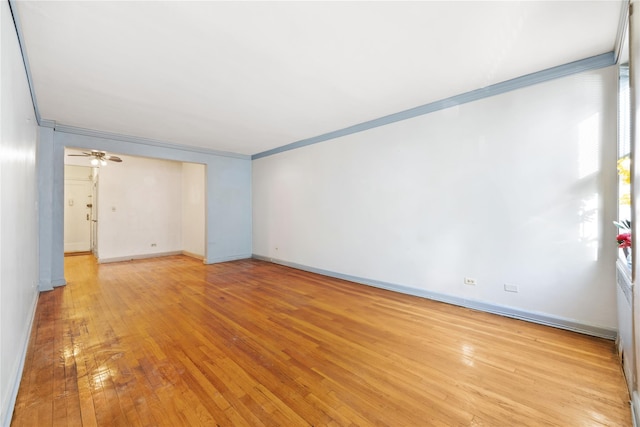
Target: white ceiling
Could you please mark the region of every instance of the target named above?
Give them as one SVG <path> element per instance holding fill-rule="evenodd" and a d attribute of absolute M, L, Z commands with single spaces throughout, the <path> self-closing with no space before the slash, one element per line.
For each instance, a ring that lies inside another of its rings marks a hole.
<path fill-rule="evenodd" d="M 109 1 L 18 1 L 16 6 L 41 117 L 64 125 L 244 154 L 253 154 L 551 67 L 613 51 L 624 1 L 522 1 L 333 2 Z"/>

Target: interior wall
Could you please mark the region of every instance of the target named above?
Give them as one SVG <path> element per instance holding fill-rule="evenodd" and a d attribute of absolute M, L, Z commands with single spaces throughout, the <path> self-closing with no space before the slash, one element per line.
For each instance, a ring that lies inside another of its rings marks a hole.
<path fill-rule="evenodd" d="M 616 330 L 615 272 L 616 248 L 615 238 L 616 182 L 616 66 L 571 76 L 298 149 L 253 161 L 253 252 L 259 257 L 382 283 L 413 291 L 454 297 L 458 301 L 474 301 Z M 518 292 L 505 292 L 505 284 L 518 287 Z M 464 284 L 465 277 L 476 279 L 477 285 Z"/>
<path fill-rule="evenodd" d="M 37 297 L 38 245 L 36 156 L 38 131 L 25 71 L 8 3 L 3 0 L 0 4 L 0 190 L 0 400 L 0 420 L 3 425 L 9 425 L 22 369 Z"/>
<path fill-rule="evenodd" d="M 98 194 L 98 249 L 100 262 L 112 261 L 159 254 L 182 252 L 182 164 L 178 162 L 129 156 L 118 156 L 123 159 L 123 163 L 111 163 L 100 168 Z"/>
<path fill-rule="evenodd" d="M 205 257 L 205 190 L 206 168 L 203 164 L 183 163 L 182 166 L 182 246 L 183 250 L 190 255 L 203 258 Z"/>
<path fill-rule="evenodd" d="M 93 174 L 93 168 L 87 166 L 77 165 L 71 165 L 67 164 L 64 169 L 65 179 L 78 180 L 91 181 Z"/>
<path fill-rule="evenodd" d="M 47 242 L 41 246 L 40 267 L 40 290 L 46 290 L 65 284 L 63 247 L 64 177 L 65 147 L 82 147 L 87 150 L 95 149 L 126 155 L 203 164 L 206 168 L 206 192 L 205 263 L 215 263 L 251 257 L 251 161 L 249 157 L 227 153 L 221 153 L 189 147 L 183 147 L 146 140 L 83 130 L 70 130 L 64 131 L 41 128 L 41 137 L 46 143 L 41 145 L 46 149 L 40 152 L 42 163 L 50 166 L 41 170 L 39 214 L 40 224 L 39 236 Z"/>

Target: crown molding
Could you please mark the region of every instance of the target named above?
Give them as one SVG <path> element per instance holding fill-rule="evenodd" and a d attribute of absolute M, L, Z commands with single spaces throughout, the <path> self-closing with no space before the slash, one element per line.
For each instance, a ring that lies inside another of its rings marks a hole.
<path fill-rule="evenodd" d="M 254 160 L 325 141 L 420 116 L 444 109 L 490 97 L 548 81 L 586 71 L 607 67 L 616 64 L 614 51 L 576 61 L 547 69 L 502 82 L 413 108 L 324 134 L 295 142 L 255 154 L 250 158 Z"/>
<path fill-rule="evenodd" d="M 54 131 L 58 132 L 113 140 L 137 144 L 193 152 L 203 154 L 250 160 L 251 156 L 243 154 L 215 150 L 199 147 L 178 144 L 145 138 L 94 130 L 59 124 L 48 119 L 46 123 L 55 123 Z"/>
<path fill-rule="evenodd" d="M 56 127 L 56 123 L 54 120 L 42 119 L 38 121 L 39 126 L 47 128 L 55 129 Z"/>
<path fill-rule="evenodd" d="M 334 131 L 288 144 L 251 155 L 213 150 L 164 142 L 150 139 L 61 125 L 57 124 L 54 120 L 43 119 L 40 114 L 20 22 L 17 15 L 16 0 L 8 0 L 9 6 L 13 19 L 26 73 L 36 119 L 39 126 L 55 129 L 60 132 L 111 139 L 128 142 L 222 156 L 254 160 L 359 132 L 427 114 L 444 109 L 526 87 L 543 82 L 590 70 L 601 68 L 616 64 L 623 46 L 629 7 L 629 1 L 625 1 L 621 13 L 614 51 L 554 67 L 509 80 L 413 108 Z"/>
<path fill-rule="evenodd" d="M 614 48 L 614 55 L 615 63 L 619 63 L 621 53 L 623 50 L 627 33 L 628 24 L 629 20 L 629 12 L 630 2 L 631 1 L 627 0 L 623 2 L 620 14 L 617 33 Z"/>
<path fill-rule="evenodd" d="M 42 120 L 39 110 L 29 63 L 23 36 L 21 24 L 17 13 L 16 0 L 8 0 L 9 7 L 12 17 L 17 36 L 19 46 L 26 74 L 34 111 L 38 125 L 40 125 Z"/>

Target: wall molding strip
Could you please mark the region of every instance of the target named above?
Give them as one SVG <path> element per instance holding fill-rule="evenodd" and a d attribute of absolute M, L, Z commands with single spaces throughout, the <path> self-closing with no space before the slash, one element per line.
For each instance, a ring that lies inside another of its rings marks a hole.
<path fill-rule="evenodd" d="M 182 250 L 181 254 L 198 260 L 199 260 L 204 262 L 205 258 L 203 255 L 201 255 L 188 251 Z"/>
<path fill-rule="evenodd" d="M 240 254 L 236 255 L 232 255 L 230 256 L 220 257 L 208 258 L 204 260 L 204 264 L 211 264 L 227 262 L 240 260 L 252 258 L 252 254 Z"/>
<path fill-rule="evenodd" d="M 53 128 L 57 131 L 100 138 L 105 138 L 134 143 L 161 147 L 178 149 L 222 156 L 254 160 L 329 140 L 423 115 L 444 109 L 511 91 L 547 81 L 586 71 L 605 67 L 616 64 L 621 49 L 626 25 L 627 7 L 623 7 L 614 51 L 583 59 L 512 79 L 482 88 L 392 114 L 334 131 L 288 144 L 248 156 L 236 153 L 219 151 L 190 146 L 186 146 L 149 139 L 81 128 L 59 124 L 52 120 L 42 118 L 40 114 L 20 23 L 16 10 L 16 0 L 8 0 L 21 51 L 35 113 L 38 125 L 45 127 Z"/>
<path fill-rule="evenodd" d="M 94 130 L 58 124 L 52 121 L 45 121 L 49 124 L 54 123 L 54 130 L 57 132 L 114 140 L 136 144 L 194 152 L 197 153 L 250 160 L 252 156 L 243 154 L 214 150 L 198 147 L 171 143 L 145 138 Z"/>
<path fill-rule="evenodd" d="M 16 0 L 8 0 L 9 6 L 12 16 L 24 65 L 33 106 L 37 122 L 39 126 L 55 129 L 57 131 L 80 135 L 117 140 L 130 143 L 141 144 L 159 147 L 176 149 L 220 156 L 237 158 L 250 160 L 252 156 L 236 153 L 220 151 L 197 147 L 176 144 L 144 138 L 80 128 L 58 124 L 53 120 L 43 119 L 40 113 L 31 72 L 20 21 L 17 13 Z"/>
<path fill-rule="evenodd" d="M 98 258 L 97 261 L 100 264 L 119 262 L 137 260 L 170 256 L 180 255 L 184 254 L 182 250 L 177 251 L 172 251 L 157 253 L 140 254 L 134 255 L 117 257 L 105 258 Z"/>
<path fill-rule="evenodd" d="M 225 257 L 221 257 L 206 259 L 204 257 L 180 250 L 181 251 L 173 251 L 158 253 L 139 254 L 126 256 L 105 258 L 98 258 L 97 262 L 100 264 L 119 262 L 124 262 L 128 261 L 145 259 L 179 255 L 184 255 L 194 257 L 203 261 L 204 264 L 212 264 L 239 260 L 244 259 L 252 258 L 252 254 L 242 254 Z"/>
<path fill-rule="evenodd" d="M 625 39 L 627 32 L 630 1 L 628 0 L 622 4 L 619 20 L 618 27 L 614 49 L 615 57 L 615 63 L 619 63 L 621 53 L 624 49 Z"/>
<path fill-rule="evenodd" d="M 468 92 L 392 114 L 317 136 L 302 140 L 252 155 L 250 159 L 254 160 L 329 140 L 416 117 L 444 109 L 523 88 L 540 83 L 586 71 L 607 67 L 616 64 L 614 51 L 576 61 L 519 77 Z"/>
<path fill-rule="evenodd" d="M 48 128 L 55 129 L 56 125 L 56 123 L 54 120 L 42 119 L 41 119 L 39 123 L 40 126 L 43 127 Z"/>
<path fill-rule="evenodd" d="M 526 311 L 511 307 L 493 304 L 471 299 L 466 299 L 454 296 L 371 279 L 363 278 L 335 272 L 259 255 L 253 253 L 252 258 L 322 275 L 405 294 L 424 298 L 472 309 L 539 324 L 558 328 L 611 340 L 615 340 L 617 336 L 617 330 L 582 323 L 574 320 L 552 316 L 542 313 Z"/>
<path fill-rule="evenodd" d="M 42 121 L 38 106 L 28 58 L 26 51 L 22 29 L 17 13 L 16 0 L 8 0 L 8 2 L 17 36 L 23 62 L 26 74 L 34 111 L 38 125 L 40 125 Z"/>

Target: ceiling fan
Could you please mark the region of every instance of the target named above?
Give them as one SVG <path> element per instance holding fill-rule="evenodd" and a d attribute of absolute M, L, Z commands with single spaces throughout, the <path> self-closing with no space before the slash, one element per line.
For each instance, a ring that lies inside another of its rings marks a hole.
<path fill-rule="evenodd" d="M 97 165 L 106 166 L 107 164 L 107 160 L 117 162 L 122 162 L 122 159 L 116 156 L 109 155 L 104 151 L 95 150 L 91 150 L 91 152 L 82 152 L 82 154 L 68 154 L 68 156 L 73 156 L 92 157 L 91 162 L 91 166 L 99 166 Z"/>

